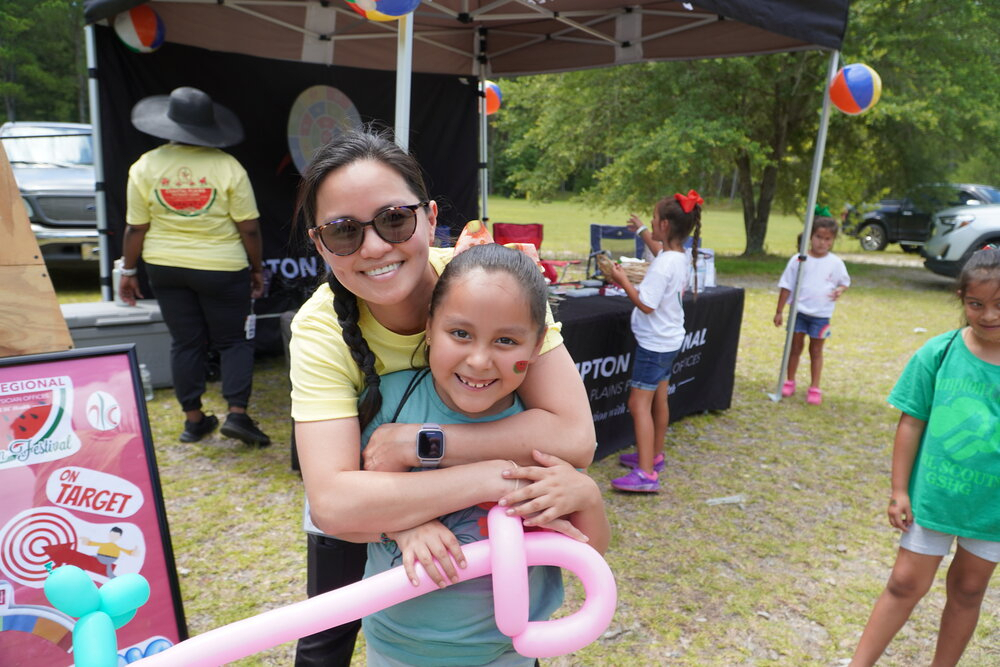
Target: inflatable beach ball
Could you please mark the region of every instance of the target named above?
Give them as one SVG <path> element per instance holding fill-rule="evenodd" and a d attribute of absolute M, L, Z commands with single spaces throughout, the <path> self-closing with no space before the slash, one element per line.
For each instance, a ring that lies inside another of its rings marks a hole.
<path fill-rule="evenodd" d="M 378 21 L 389 21 L 396 20 L 414 11 L 419 4 L 421 0 L 346 0 L 352 9 L 369 20 Z"/>
<path fill-rule="evenodd" d="M 873 107 L 880 98 L 881 90 L 881 80 L 877 72 L 869 66 L 862 64 L 850 64 L 840 69 L 830 84 L 829 91 L 831 102 L 841 111 L 847 114 L 854 115 L 859 114 Z"/>
<path fill-rule="evenodd" d="M 162 20 L 156 12 L 147 5 L 140 5 L 130 10 L 117 15 L 114 22 L 114 28 L 116 33 L 121 40 L 131 51 L 141 53 L 149 53 L 154 51 L 162 45 L 165 37 L 165 28 Z"/>
<path fill-rule="evenodd" d="M 485 81 L 484 86 L 484 92 L 486 100 L 486 112 L 488 116 L 499 110 L 502 100 L 501 90 L 497 84 L 491 81 Z"/>

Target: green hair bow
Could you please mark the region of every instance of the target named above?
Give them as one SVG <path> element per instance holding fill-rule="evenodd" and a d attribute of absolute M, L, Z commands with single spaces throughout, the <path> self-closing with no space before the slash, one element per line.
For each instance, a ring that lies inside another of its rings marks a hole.
<path fill-rule="evenodd" d="M 817 204 L 814 211 L 815 216 L 832 217 L 830 210 L 828 206 L 821 206 Z"/>

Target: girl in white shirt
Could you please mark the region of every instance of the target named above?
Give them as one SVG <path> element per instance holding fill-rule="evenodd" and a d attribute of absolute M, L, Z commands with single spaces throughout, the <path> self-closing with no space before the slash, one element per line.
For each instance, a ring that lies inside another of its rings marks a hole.
<path fill-rule="evenodd" d="M 620 266 L 615 265 L 609 269 L 610 278 L 621 286 L 635 305 L 631 319 L 631 326 L 637 342 L 628 405 L 633 421 L 638 452 L 620 455 L 620 463 L 632 469 L 626 476 L 612 480 L 612 486 L 619 490 L 637 492 L 657 492 L 659 488 L 658 474 L 664 467 L 663 447 L 669 416 L 667 398 L 669 382 L 674 362 L 684 338 L 684 317 L 682 299 L 688 280 L 689 267 L 683 245 L 689 236 L 693 236 L 692 261 L 696 261 L 701 229 L 701 205 L 704 201 L 693 189 L 686 195 L 678 194 L 660 200 L 655 206 L 650 228 L 653 241 L 662 244 L 663 250 L 656 255 L 639 287 L 633 286 Z"/>

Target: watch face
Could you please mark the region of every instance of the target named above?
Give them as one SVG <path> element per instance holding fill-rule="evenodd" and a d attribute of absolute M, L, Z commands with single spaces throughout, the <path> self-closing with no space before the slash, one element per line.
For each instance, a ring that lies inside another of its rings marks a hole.
<path fill-rule="evenodd" d="M 442 431 L 438 430 L 429 431 L 425 430 L 419 432 L 418 443 L 418 457 L 422 459 L 440 459 L 443 455 L 444 435 Z"/>

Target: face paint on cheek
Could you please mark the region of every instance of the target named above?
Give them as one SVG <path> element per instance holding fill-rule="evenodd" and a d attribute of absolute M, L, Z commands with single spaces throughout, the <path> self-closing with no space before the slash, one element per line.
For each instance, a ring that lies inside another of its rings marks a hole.
<path fill-rule="evenodd" d="M 518 374 L 522 374 L 526 372 L 530 363 L 528 360 L 516 361 L 513 368 L 514 372 Z"/>

